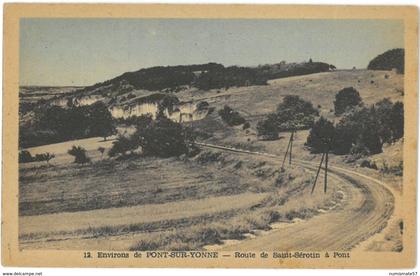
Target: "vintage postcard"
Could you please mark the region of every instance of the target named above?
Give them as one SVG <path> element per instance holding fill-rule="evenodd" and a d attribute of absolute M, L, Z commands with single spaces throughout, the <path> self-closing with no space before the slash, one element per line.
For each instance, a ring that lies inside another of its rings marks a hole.
<path fill-rule="evenodd" d="M 4 18 L 2 242 L 2 264 L 7 266 L 56 267 L 145 267 L 302 268 L 411 268 L 415 266 L 416 232 L 418 29 L 417 7 L 400 6 L 165 5 L 6 4 Z"/>

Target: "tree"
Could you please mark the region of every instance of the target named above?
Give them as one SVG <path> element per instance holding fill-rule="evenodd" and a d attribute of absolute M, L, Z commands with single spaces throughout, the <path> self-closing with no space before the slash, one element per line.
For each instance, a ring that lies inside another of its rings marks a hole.
<path fill-rule="evenodd" d="M 72 147 L 69 151 L 68 149 L 68 154 L 69 154 L 75 157 L 74 163 L 80 164 L 84 164 L 90 162 L 90 158 L 87 156 L 86 151 L 83 147 L 79 146 L 72 146 Z"/>
<path fill-rule="evenodd" d="M 235 111 L 230 107 L 227 105 L 225 105 L 223 109 L 219 110 L 218 114 L 222 119 L 222 120 L 230 126 L 234 126 L 243 124 L 244 122 L 245 124 L 245 119 L 236 111 Z"/>
<path fill-rule="evenodd" d="M 305 145 L 311 148 L 311 153 L 318 153 L 327 151 L 331 149 L 334 142 L 335 134 L 335 129 L 334 124 L 321 116 L 317 123 L 316 121 L 310 131 L 308 138 L 307 136 L 307 141 Z"/>
<path fill-rule="evenodd" d="M 103 155 L 105 151 L 105 148 L 103 147 L 98 147 L 98 149 L 97 149 L 101 154 L 101 159 L 103 159 Z"/>
<path fill-rule="evenodd" d="M 126 156 L 129 151 L 131 154 L 137 149 L 140 147 L 140 142 L 139 138 L 137 134 L 134 134 L 127 137 L 128 136 L 119 136 L 117 139 L 113 144 L 112 148 L 109 150 L 108 154 L 111 158 L 117 155 L 123 156 Z"/>
<path fill-rule="evenodd" d="M 263 139 L 264 140 L 274 140 L 278 139 L 278 134 L 279 132 L 277 124 L 277 118 L 276 114 L 272 113 L 273 114 L 269 114 L 267 118 L 257 123 L 257 135 Z"/>
<path fill-rule="evenodd" d="M 381 138 L 382 142 L 389 142 L 393 141 L 393 132 L 392 115 L 393 103 L 387 98 L 386 98 L 374 104 L 374 114 L 378 123 L 378 133 Z"/>
<path fill-rule="evenodd" d="M 300 129 L 306 129 L 311 127 L 314 120 L 314 116 L 318 115 L 318 111 L 313 107 L 312 103 L 304 100 L 298 96 L 290 95 L 286 95 L 283 100 L 277 107 L 277 112 L 276 112 L 278 131 L 286 131 Z"/>
<path fill-rule="evenodd" d="M 336 95 L 334 103 L 335 113 L 335 115 L 340 115 L 345 112 L 348 108 L 356 106 L 360 104 L 362 100 L 360 96 L 358 91 L 352 87 L 348 87 L 339 91 Z"/>
<path fill-rule="evenodd" d="M 26 163 L 33 162 L 34 160 L 34 156 L 33 158 L 30 152 L 26 150 L 23 150 L 19 152 L 19 163 Z"/>
<path fill-rule="evenodd" d="M 402 102 L 396 102 L 393 106 L 391 110 L 390 120 L 392 135 L 393 140 L 396 140 L 404 136 L 404 107 Z"/>
<path fill-rule="evenodd" d="M 51 154 L 48 152 L 41 154 L 36 154 L 35 159 L 38 161 L 46 161 L 49 166 L 49 161 L 54 158 L 55 158 L 55 155 L 53 154 Z"/>
<path fill-rule="evenodd" d="M 108 136 L 115 134 L 116 130 L 114 125 L 112 116 L 111 114 L 103 102 L 99 101 L 90 106 L 89 114 L 90 116 L 90 136 L 99 136 L 103 137 L 105 141 Z"/>
<path fill-rule="evenodd" d="M 139 139 L 139 143 L 143 150 L 143 154 L 161 157 L 165 157 L 178 156 L 188 152 L 188 148 L 194 138 L 188 130 L 183 128 L 181 124 L 175 122 L 165 117 L 158 118 L 145 128 L 136 132 L 135 134 Z"/>
<path fill-rule="evenodd" d="M 393 103 L 388 99 L 384 99 L 369 107 L 358 107 L 354 108 L 345 114 L 336 125 L 331 150 L 337 154 L 350 154 L 360 156 L 375 154 L 382 152 L 383 143 L 389 143 L 403 137 L 404 123 L 404 115 L 403 104 L 400 102 Z M 307 145 L 319 150 L 321 144 L 319 141 L 317 132 L 326 126 L 327 122 L 317 122 L 311 131 L 307 141 Z"/>
<path fill-rule="evenodd" d="M 168 110 L 169 113 L 171 113 L 174 111 L 174 107 L 179 104 L 179 100 L 176 96 L 170 95 L 165 95 L 161 101 L 160 102 L 158 107 L 162 112 L 163 114 L 164 110 Z"/>

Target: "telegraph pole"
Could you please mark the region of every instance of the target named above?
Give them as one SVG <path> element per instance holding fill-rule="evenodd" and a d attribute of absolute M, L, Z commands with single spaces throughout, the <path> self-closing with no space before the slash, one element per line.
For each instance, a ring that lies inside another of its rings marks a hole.
<path fill-rule="evenodd" d="M 292 161 L 292 150 L 294 135 L 295 130 L 293 127 L 289 140 L 285 154 L 283 160 L 281 168 L 281 171 L 285 170 L 284 169 L 284 165 L 288 155 L 289 155 L 289 165 L 291 165 Z"/>
<path fill-rule="evenodd" d="M 329 152 L 328 147 L 325 154 L 325 171 L 324 186 L 324 193 L 328 192 L 327 191 L 327 179 L 328 163 L 328 150 Z"/>
<path fill-rule="evenodd" d="M 324 169 L 324 193 L 328 192 L 327 191 L 328 173 L 328 161 L 329 145 L 325 145 L 324 150 L 322 154 L 321 160 L 317 170 L 316 176 L 312 187 L 311 194 L 313 194 L 316 184 L 320 171 L 325 160 Z"/>
<path fill-rule="evenodd" d="M 322 165 L 325 155 L 325 153 L 323 153 L 321 159 L 320 163 L 318 167 L 315 179 L 313 185 L 311 193 L 311 195 L 314 191 L 318 177 L 321 169 Z"/>
<path fill-rule="evenodd" d="M 290 145 L 290 140 L 289 140 L 285 154 L 283 160 L 281 168 L 281 171 L 285 170 L 284 169 L 284 164 L 287 157 Z"/>
<path fill-rule="evenodd" d="M 290 144 L 289 159 L 289 165 L 291 165 L 292 161 L 292 150 L 293 144 L 294 134 L 294 130 L 293 128 L 291 133 L 290 140 Z"/>

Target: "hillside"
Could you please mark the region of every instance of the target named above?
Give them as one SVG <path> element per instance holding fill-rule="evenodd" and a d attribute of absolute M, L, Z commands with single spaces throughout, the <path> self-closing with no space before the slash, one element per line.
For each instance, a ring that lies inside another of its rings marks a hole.
<path fill-rule="evenodd" d="M 35 103 L 40 100 L 50 100 L 54 103 L 59 102 L 67 102 L 69 97 L 79 99 L 87 97 L 91 97 L 101 99 L 114 100 L 118 97 L 129 92 L 133 93 L 137 96 L 147 95 L 151 92 L 175 92 L 175 93 L 192 88 L 204 90 L 248 86 L 253 85 L 266 85 L 268 80 L 279 78 L 323 72 L 335 69 L 335 66 L 320 62 L 310 62 L 294 63 L 287 63 L 283 62 L 275 64 L 270 64 L 254 67 L 225 66 L 217 63 L 211 63 L 194 65 L 160 66 L 141 69 L 137 71 L 124 73 L 114 78 L 85 87 L 22 87 L 20 89 L 20 97 L 26 102 Z"/>
<path fill-rule="evenodd" d="M 283 63 L 254 67 L 244 67 L 232 66 L 226 67 L 221 64 L 213 63 L 195 65 L 161 66 L 142 69 L 134 72 L 127 72 L 113 79 L 84 88 L 79 92 L 88 92 L 106 86 L 110 86 L 112 90 L 124 84 L 135 89 L 140 89 L 152 91 L 159 91 L 164 90 L 174 92 L 182 90 L 184 86 L 195 87 L 199 89 L 206 90 L 214 88 L 220 88 L 236 86 L 262 85 L 266 84 L 267 80 L 283 77 L 329 71 L 335 66 L 320 62 L 311 62 L 295 63 Z"/>
<path fill-rule="evenodd" d="M 241 114 L 250 124 L 250 128 L 245 129 L 241 126 L 235 127 L 228 127 L 221 119 L 216 112 L 211 114 L 201 121 L 194 122 L 193 126 L 201 131 L 211 134 L 205 143 L 210 143 L 283 155 L 287 146 L 290 132 L 281 132 L 278 140 L 270 141 L 261 141 L 257 136 L 256 124 L 268 114 L 275 111 L 277 106 L 286 95 L 296 95 L 312 103 L 319 111 L 320 115 L 338 123 L 340 117 L 335 116 L 333 102 L 337 92 L 346 87 L 353 87 L 358 90 L 365 105 L 371 105 L 380 101 L 385 98 L 389 98 L 392 102 L 403 101 L 403 75 L 394 72 L 363 70 L 345 70 L 272 80 L 267 86 L 259 86 L 236 88 L 232 88 L 228 90 L 215 90 L 190 94 L 183 92 L 177 95 L 182 99 L 191 97 L 195 100 L 207 101 L 211 107 L 219 110 L 228 105 Z M 384 154 L 373 156 L 379 170 L 384 162 L 391 166 L 396 166 L 403 159 L 400 142 L 399 146 L 392 146 L 384 145 Z M 293 154 L 301 159 L 312 160 L 318 156 L 313 154 L 304 146 L 310 130 L 300 130 L 295 136 Z M 345 156 L 330 156 L 331 162 L 346 163 L 352 159 Z M 357 162 L 353 162 L 350 166 L 359 166 L 361 159 Z M 399 184 L 400 180 L 393 179 L 391 183 Z M 393 155 L 392 162 L 387 158 Z"/>
<path fill-rule="evenodd" d="M 395 69 L 399 73 L 404 73 L 404 49 L 398 48 L 396 49 L 389 50 L 379 55 L 370 61 L 367 68 L 370 70 L 391 70 Z"/>
<path fill-rule="evenodd" d="M 208 91 L 183 91 L 177 94 L 179 100 L 207 101 L 210 105 L 219 109 L 226 105 L 230 106 L 244 115 L 245 118 L 252 120 L 266 114 L 274 111 L 285 95 L 296 95 L 312 103 L 320 111 L 320 115 L 331 119 L 335 118 L 333 102 L 337 92 L 346 87 L 353 87 L 358 90 L 362 99 L 365 104 L 372 104 L 384 98 L 389 98 L 393 101 L 402 101 L 404 92 L 403 83 L 403 76 L 394 72 L 363 70 L 341 70 L 307 75 L 276 79 L 269 81 L 267 86 L 260 86 L 238 87 L 227 89 L 216 89 Z"/>

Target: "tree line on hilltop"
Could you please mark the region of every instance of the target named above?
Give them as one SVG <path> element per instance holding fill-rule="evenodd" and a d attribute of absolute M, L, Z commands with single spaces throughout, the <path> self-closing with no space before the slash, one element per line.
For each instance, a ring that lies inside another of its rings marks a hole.
<path fill-rule="evenodd" d="M 92 91 L 100 87 L 113 86 L 117 87 L 123 82 L 132 86 L 136 89 L 143 89 L 153 91 L 177 91 L 177 87 L 184 86 L 192 86 L 204 90 L 226 88 L 253 85 L 266 85 L 268 80 L 277 78 L 308 74 L 328 71 L 336 67 L 326 63 L 310 61 L 298 64 L 292 64 L 286 69 L 267 69 L 267 67 L 248 67 L 232 66 L 226 67 L 221 64 L 213 63 L 194 65 L 164 66 L 160 66 L 142 69 L 134 72 L 127 72 L 117 77 L 79 90 L 78 93 Z"/>

